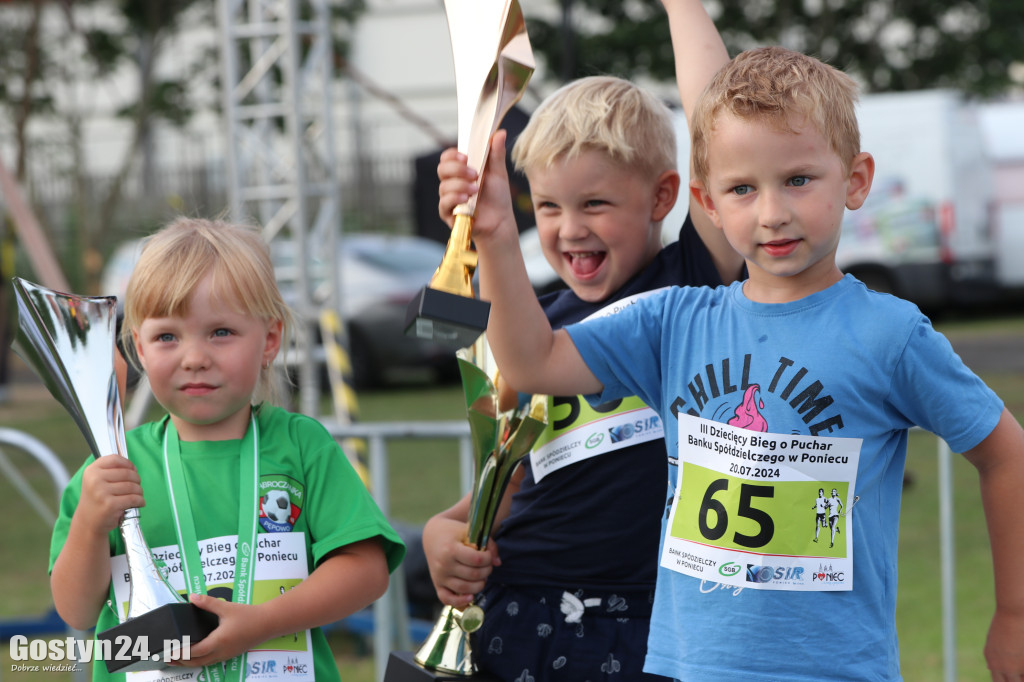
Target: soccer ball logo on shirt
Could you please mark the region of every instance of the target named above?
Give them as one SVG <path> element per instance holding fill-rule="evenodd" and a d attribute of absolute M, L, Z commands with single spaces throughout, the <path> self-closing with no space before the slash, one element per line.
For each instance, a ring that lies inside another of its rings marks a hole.
<path fill-rule="evenodd" d="M 290 480 L 286 481 L 280 476 L 274 476 L 271 480 L 263 479 L 260 486 L 262 494 L 259 499 L 259 524 L 268 532 L 291 532 L 301 513 L 301 503 L 303 495 L 303 489 Z"/>

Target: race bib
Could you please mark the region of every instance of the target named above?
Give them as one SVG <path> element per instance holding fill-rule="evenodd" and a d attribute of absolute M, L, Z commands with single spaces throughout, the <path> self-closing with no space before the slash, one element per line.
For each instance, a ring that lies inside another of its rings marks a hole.
<path fill-rule="evenodd" d="M 853 587 L 853 526 L 850 515 L 857 498 L 854 494 L 861 439 L 761 433 L 680 413 L 676 493 L 669 516 L 660 564 L 664 567 L 697 578 L 745 588 L 802 591 L 848 591 Z"/>
<path fill-rule="evenodd" d="M 548 474 L 571 464 L 616 450 L 663 437 L 663 424 L 657 413 L 635 397 L 614 401 L 593 408 L 581 396 L 553 397 L 548 396 L 548 422 L 530 455 L 535 480 L 539 481 Z"/>
<path fill-rule="evenodd" d="M 258 533 L 252 603 L 262 603 L 280 595 L 302 582 L 308 575 L 306 559 L 305 532 Z M 314 682 L 314 674 L 311 635 L 308 630 L 269 640 L 248 651 L 245 680 L 287 680 L 297 682 Z M 216 596 L 216 588 L 232 588 L 235 576 L 236 536 L 229 535 L 199 541 L 200 554 L 208 592 Z M 202 669 L 173 667 L 161 670 L 126 673 L 128 682 L 183 682 L 196 679 Z M 111 558 L 111 569 L 119 618 L 123 620 L 127 612 L 130 586 L 128 581 L 127 561 L 123 554 Z M 184 594 L 185 584 L 177 544 L 152 549 L 153 557 L 167 568 L 170 586 Z"/>
<path fill-rule="evenodd" d="M 662 421 L 656 412 L 636 397 L 613 401 L 592 408 L 582 396 L 548 396 L 548 422 L 530 454 L 535 481 L 539 481 L 549 474 L 571 464 L 626 447 L 662 438 L 664 434 Z M 621 299 L 584 318 L 589 320 L 614 314 L 659 291 L 650 290 Z"/>

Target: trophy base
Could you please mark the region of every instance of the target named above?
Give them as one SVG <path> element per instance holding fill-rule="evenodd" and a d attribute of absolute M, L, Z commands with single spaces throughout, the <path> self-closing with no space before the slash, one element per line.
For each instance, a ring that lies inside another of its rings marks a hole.
<path fill-rule="evenodd" d="M 473 675 L 462 675 L 445 672 L 428 670 L 416 663 L 412 652 L 391 652 L 389 658 L 384 677 L 384 682 L 427 682 L 460 680 L 464 682 L 498 682 L 496 678 L 478 673 Z"/>
<path fill-rule="evenodd" d="M 485 301 L 426 287 L 410 302 L 407 310 L 405 335 L 431 340 L 456 349 L 471 346 L 486 329 L 489 315 L 490 304 Z"/>
<path fill-rule="evenodd" d="M 110 653 L 105 663 L 109 673 L 166 669 L 165 652 L 166 647 L 181 646 L 184 638 L 188 637 L 191 645 L 206 637 L 218 624 L 218 617 L 189 603 L 177 603 L 162 606 L 97 634 L 96 639 L 109 641 Z"/>

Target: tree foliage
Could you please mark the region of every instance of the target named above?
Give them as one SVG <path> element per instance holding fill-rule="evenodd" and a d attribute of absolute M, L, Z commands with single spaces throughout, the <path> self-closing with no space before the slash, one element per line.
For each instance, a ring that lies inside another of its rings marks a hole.
<path fill-rule="evenodd" d="M 1024 0 L 705 0 L 705 5 L 720 31 L 731 55 L 758 45 L 777 44 L 814 55 L 860 79 L 866 91 L 899 91 L 947 86 L 985 97 L 1003 93 L 1015 85 L 1013 65 L 1024 62 Z M 550 76 L 562 80 L 597 73 L 611 73 L 628 77 L 647 75 L 663 81 L 675 78 L 667 20 L 660 0 L 560 0 L 564 15 L 554 20 L 528 19 L 532 45 L 547 62 Z"/>

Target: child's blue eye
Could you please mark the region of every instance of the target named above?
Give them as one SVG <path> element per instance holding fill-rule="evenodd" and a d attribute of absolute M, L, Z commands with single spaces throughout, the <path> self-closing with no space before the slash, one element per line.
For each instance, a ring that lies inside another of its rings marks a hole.
<path fill-rule="evenodd" d="M 739 196 L 743 196 L 747 194 L 752 191 L 752 187 L 748 185 L 740 185 L 733 188 L 732 192 Z"/>
<path fill-rule="evenodd" d="M 157 341 L 163 343 L 168 343 L 174 341 L 174 335 L 169 333 L 164 333 L 157 336 Z"/>
<path fill-rule="evenodd" d="M 809 183 L 810 179 L 806 176 L 797 176 L 789 180 L 791 184 L 796 187 L 801 187 L 805 186 Z"/>
<path fill-rule="evenodd" d="M 223 337 L 231 335 L 231 331 L 225 328 L 221 328 L 214 331 L 214 336 Z"/>

